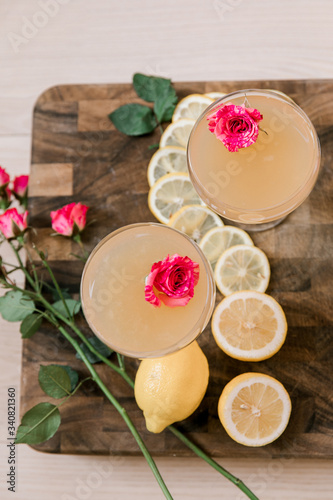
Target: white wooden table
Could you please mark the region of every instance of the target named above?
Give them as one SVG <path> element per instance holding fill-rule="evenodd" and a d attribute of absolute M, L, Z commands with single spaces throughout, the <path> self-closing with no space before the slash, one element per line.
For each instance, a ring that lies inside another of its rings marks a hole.
<path fill-rule="evenodd" d="M 49 86 L 61 83 L 129 82 L 136 71 L 170 77 L 175 81 L 275 78 L 333 78 L 333 4 L 331 0 L 210 0 L 206 2 L 198 0 L 121 0 L 0 0 L 0 163 L 12 176 L 29 172 L 32 107 L 39 94 Z M 52 456 L 38 453 L 23 445 L 17 447 L 18 470 L 16 494 L 8 492 L 6 483 L 8 470 L 6 440 L 7 388 L 14 385 L 19 396 L 21 343 L 17 324 L 9 324 L 0 319 L 0 499 L 55 500 L 94 499 L 131 500 L 158 499 L 163 497 L 144 459 L 123 457 Z M 333 462 L 326 460 L 272 460 L 220 459 L 220 463 L 248 483 L 262 500 L 331 500 L 333 496 Z M 235 487 L 199 459 L 164 458 L 156 460 L 175 499 L 239 499 L 246 498 Z"/>

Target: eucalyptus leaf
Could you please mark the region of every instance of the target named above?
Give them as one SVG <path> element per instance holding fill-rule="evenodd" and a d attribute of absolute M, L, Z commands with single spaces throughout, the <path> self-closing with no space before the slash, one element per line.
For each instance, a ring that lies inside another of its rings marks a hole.
<path fill-rule="evenodd" d="M 75 389 L 77 385 L 79 380 L 79 376 L 77 372 L 69 366 L 67 365 L 52 365 L 55 366 L 59 366 L 64 369 L 67 373 L 70 379 L 71 383 L 71 393 Z"/>
<path fill-rule="evenodd" d="M 68 315 L 68 313 L 66 309 L 62 300 L 58 300 L 58 301 L 52 304 L 52 305 L 59 313 L 68 318 L 72 317 L 80 311 L 81 306 L 81 302 L 73 299 L 65 299 L 65 302 L 69 311 L 70 315 Z"/>
<path fill-rule="evenodd" d="M 43 318 L 40 314 L 34 313 L 26 317 L 25 318 L 22 322 L 20 327 L 20 331 L 22 335 L 22 338 L 29 338 L 33 336 L 39 329 L 42 323 Z"/>
<path fill-rule="evenodd" d="M 109 117 L 112 122 L 118 130 L 130 136 L 138 136 L 147 134 L 153 131 L 157 125 L 155 117 L 152 109 L 143 105 L 135 103 L 130 103 L 120 107 L 110 114 Z"/>
<path fill-rule="evenodd" d="M 17 444 L 21 443 L 32 444 L 38 444 L 48 440 L 52 437 L 60 426 L 61 420 L 60 412 L 56 406 L 52 404 L 43 402 L 38 404 L 25 413 L 22 418 L 20 426 L 18 427 L 15 442 Z"/>
<path fill-rule="evenodd" d="M 95 337 L 91 337 L 87 338 L 87 339 L 92 346 L 103 356 L 107 358 L 111 355 L 113 351 L 96 337 L 94 336 Z M 93 364 L 101 361 L 99 357 L 90 351 L 88 347 L 83 343 L 80 346 L 84 353 L 87 358 L 88 358 L 89 362 Z M 78 352 L 76 355 L 77 358 L 82 360 L 82 359 Z"/>
<path fill-rule="evenodd" d="M 46 394 L 56 399 L 62 398 L 69 395 L 71 391 L 71 382 L 70 377 L 66 370 L 62 367 L 58 365 L 40 365 L 39 373 L 38 378 L 40 386 Z"/>
<path fill-rule="evenodd" d="M 171 85 L 171 80 L 169 79 L 158 77 L 146 75 L 140 73 L 136 73 L 133 77 L 133 86 L 135 90 L 139 97 L 149 102 L 155 102 L 160 94 L 163 94 Z"/>
<path fill-rule="evenodd" d="M 0 297 L 0 312 L 2 315 L 3 319 L 11 322 L 22 321 L 28 316 L 32 314 L 35 309 L 35 305 L 33 301 L 28 297 L 24 296 L 24 292 L 11 290 L 2 297 Z"/>
<path fill-rule="evenodd" d="M 177 100 L 177 96 L 175 91 L 173 87 L 169 86 L 161 90 L 156 99 L 154 105 L 154 111 L 159 122 L 162 122 L 171 120 L 174 111 L 176 106 Z"/>

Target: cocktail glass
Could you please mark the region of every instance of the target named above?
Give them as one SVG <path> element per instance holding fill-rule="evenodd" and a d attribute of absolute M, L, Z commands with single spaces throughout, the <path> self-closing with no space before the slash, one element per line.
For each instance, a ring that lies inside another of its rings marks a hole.
<path fill-rule="evenodd" d="M 203 331 L 209 320 L 215 304 L 215 285 L 210 265 L 200 248 L 182 232 L 158 223 L 139 223 L 123 227 L 106 236 L 93 250 L 84 268 L 81 283 L 81 295 L 83 310 L 88 323 L 97 337 L 115 351 L 131 357 L 140 358 L 159 357 L 183 348 L 190 343 Z M 145 279 L 154 263 L 163 260 L 166 256 L 176 254 L 188 257 L 199 264 L 199 280 L 194 289 L 194 295 L 185 306 L 171 308 L 163 305 L 158 309 L 145 300 Z"/>
<path fill-rule="evenodd" d="M 230 93 L 210 105 L 196 122 L 189 138 L 187 154 L 189 171 L 193 185 L 204 202 L 221 216 L 248 230 L 260 231 L 275 226 L 302 203 L 310 193 L 317 179 L 320 163 L 320 145 L 315 128 L 306 114 L 293 100 L 279 91 L 249 89 Z M 226 102 L 258 109 L 263 116 L 257 141 L 250 146 L 240 149 L 236 152 L 230 152 L 216 136 L 209 131 L 207 118 Z"/>

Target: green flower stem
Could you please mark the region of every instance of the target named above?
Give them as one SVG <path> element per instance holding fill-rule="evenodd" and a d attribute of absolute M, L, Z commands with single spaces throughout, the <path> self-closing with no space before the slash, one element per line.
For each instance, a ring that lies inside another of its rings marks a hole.
<path fill-rule="evenodd" d="M 46 260 L 42 258 L 43 265 L 44 265 L 48 272 L 54 285 L 57 292 L 60 298 L 61 299 L 65 309 L 68 316 L 69 317 L 71 317 L 71 314 L 69 310 L 66 302 L 63 296 L 62 292 L 56 279 L 51 268 Z"/>
<path fill-rule="evenodd" d="M 119 413 L 127 425 L 131 432 L 150 467 L 158 483 L 166 498 L 170 500 L 174 500 L 173 499 L 154 461 L 137 430 L 126 411 L 120 404 L 118 401 L 104 384 L 80 347 L 77 341 L 71 337 L 64 327 L 55 322 L 53 323 L 79 354 L 92 375 L 92 378 Z"/>
<path fill-rule="evenodd" d="M 29 273 L 24 266 L 18 251 L 13 243 L 9 240 L 8 241 L 14 252 L 19 264 L 21 269 L 24 273 L 25 276 L 27 280 L 30 284 L 34 290 L 36 290 L 36 286 L 34 281 L 31 277 Z"/>
<path fill-rule="evenodd" d="M 205 460 L 212 467 L 219 472 L 235 485 L 243 492 L 252 500 L 259 500 L 259 498 L 239 479 L 234 476 L 221 466 L 214 460 L 207 455 L 197 446 L 185 436 L 185 435 L 172 425 L 169 425 L 168 428 L 174 435 L 193 451 L 201 458 Z"/>

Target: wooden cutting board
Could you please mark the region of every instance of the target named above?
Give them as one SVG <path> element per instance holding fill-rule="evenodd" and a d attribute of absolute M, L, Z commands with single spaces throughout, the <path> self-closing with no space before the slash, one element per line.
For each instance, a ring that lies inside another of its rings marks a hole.
<path fill-rule="evenodd" d="M 289 326 L 287 339 L 281 350 L 269 360 L 257 363 L 241 362 L 230 358 L 217 348 L 208 327 L 198 340 L 210 364 L 210 383 L 205 397 L 197 412 L 178 426 L 210 454 L 217 457 L 333 457 L 333 409 L 332 398 L 333 376 L 333 246 L 333 85 L 332 81 L 272 81 L 179 83 L 175 85 L 179 99 L 189 94 L 216 91 L 227 92 L 242 88 L 274 88 L 286 92 L 302 107 L 312 120 L 319 134 L 323 152 L 321 172 L 314 190 L 306 202 L 276 228 L 252 235 L 255 243 L 266 252 L 271 264 L 272 272 L 268 293 L 277 299 L 285 310 Z M 149 146 L 159 141 L 160 131 L 142 138 L 130 138 L 117 131 L 108 119 L 108 114 L 122 104 L 140 101 L 129 84 L 56 86 L 46 91 L 38 100 L 34 109 L 29 210 L 30 224 L 36 228 L 39 248 L 48 251 L 49 261 L 62 285 L 77 293 L 83 264 L 68 254 L 77 252 L 75 244 L 63 238 L 51 238 L 49 212 L 73 201 L 80 201 L 90 206 L 89 219 L 96 221 L 85 230 L 83 237 L 86 247 L 91 250 L 106 234 L 126 224 L 154 220 L 148 208 L 146 170 L 152 151 Z M 232 441 L 221 426 L 217 416 L 217 402 L 223 387 L 233 377 L 246 371 L 256 371 L 268 374 L 280 380 L 290 393 L 293 409 L 289 425 L 282 437 L 272 444 L 261 448 L 247 448 Z M 93 383 L 86 383 L 68 403 L 61 407 L 62 421 L 60 429 L 50 441 L 34 447 L 41 451 L 78 454 L 141 454 L 121 418 Z M 21 414 L 39 402 L 48 400 L 38 385 L 39 364 L 64 363 L 76 368 L 83 379 L 87 373 L 83 364 L 76 359 L 71 347 L 57 332 L 45 324 L 34 337 L 23 342 Z M 192 453 L 168 431 L 156 436 L 146 431 L 143 417 L 134 400 L 132 391 L 121 378 L 104 366 L 96 365 L 100 375 L 127 410 L 154 456 L 186 456 Z M 131 374 L 135 374 L 139 362 L 128 359 L 126 363 Z M 89 334 L 88 325 L 81 319 L 82 328 Z"/>

